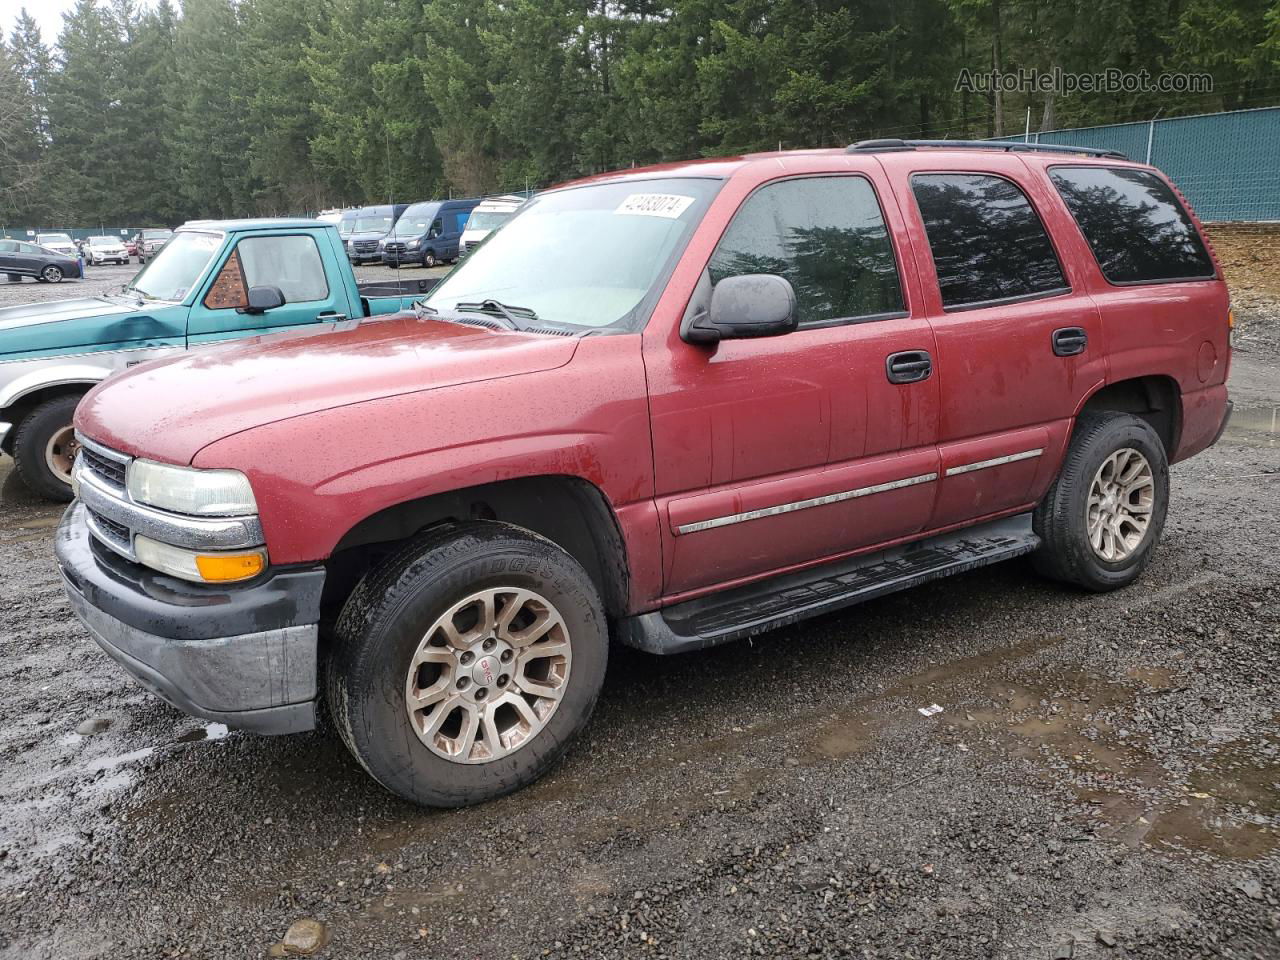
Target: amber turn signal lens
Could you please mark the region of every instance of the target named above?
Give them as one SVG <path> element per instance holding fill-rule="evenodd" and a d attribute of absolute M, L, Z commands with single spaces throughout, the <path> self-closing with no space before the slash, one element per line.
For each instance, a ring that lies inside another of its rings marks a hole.
<path fill-rule="evenodd" d="M 1234 330 L 1235 324 L 1234 310 L 1229 308 L 1227 319 L 1228 330 Z"/>
<path fill-rule="evenodd" d="M 195 560 L 197 568 L 202 578 L 208 582 L 232 582 L 251 578 L 261 573 L 265 566 L 265 558 L 260 552 L 240 555 L 196 555 Z"/>

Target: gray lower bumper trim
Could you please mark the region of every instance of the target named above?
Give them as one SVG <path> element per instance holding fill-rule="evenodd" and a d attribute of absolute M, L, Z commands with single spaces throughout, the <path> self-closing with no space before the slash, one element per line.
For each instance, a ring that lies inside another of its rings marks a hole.
<path fill-rule="evenodd" d="M 93 606 L 67 582 L 67 595 L 74 611 L 101 647 L 146 687 L 182 711 L 198 717 L 224 722 L 229 726 L 268 734 L 301 732 L 315 727 L 318 626 L 297 626 L 237 636 L 200 640 L 171 640 L 129 626 Z"/>

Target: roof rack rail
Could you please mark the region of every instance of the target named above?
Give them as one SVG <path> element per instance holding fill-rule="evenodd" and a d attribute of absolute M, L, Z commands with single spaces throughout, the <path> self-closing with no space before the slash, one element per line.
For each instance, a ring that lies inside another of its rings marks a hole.
<path fill-rule="evenodd" d="M 1117 151 L 1099 148 L 1054 144 L 1044 144 L 1016 141 L 958 140 L 924 140 L 876 139 L 860 141 L 847 147 L 846 153 L 882 152 L 914 150 L 920 147 L 976 149 L 991 149 L 1009 152 L 1049 152 L 1069 154 L 1081 154 L 1129 161 L 1128 155 Z"/>

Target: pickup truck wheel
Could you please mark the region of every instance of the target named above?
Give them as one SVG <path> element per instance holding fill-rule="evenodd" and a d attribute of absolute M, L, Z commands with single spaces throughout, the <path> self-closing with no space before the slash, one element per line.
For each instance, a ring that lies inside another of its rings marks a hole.
<path fill-rule="evenodd" d="M 1125 587 L 1138 578 L 1150 560 L 1166 519 L 1169 490 L 1169 469 L 1163 443 L 1148 423 L 1137 417 L 1120 413 L 1095 413 L 1078 418 L 1062 471 L 1034 513 L 1033 524 L 1044 543 L 1033 559 L 1038 570 L 1046 576 L 1100 592 Z"/>
<path fill-rule="evenodd" d="M 601 688 L 607 661 L 607 626 L 601 602 L 586 570 L 555 544 L 521 529 L 493 521 L 445 526 L 418 539 L 363 578 L 347 602 L 335 627 L 335 641 L 326 666 L 328 708 L 343 741 L 366 770 L 389 790 L 415 803 L 439 807 L 463 806 L 495 798 L 533 782 L 549 769 L 587 722 Z"/>
<path fill-rule="evenodd" d="M 65 503 L 72 499 L 70 473 L 79 446 L 75 439 L 72 417 L 81 396 L 72 395 L 52 399 L 35 408 L 16 428 L 13 452 L 17 474 L 32 492 L 46 499 Z"/>

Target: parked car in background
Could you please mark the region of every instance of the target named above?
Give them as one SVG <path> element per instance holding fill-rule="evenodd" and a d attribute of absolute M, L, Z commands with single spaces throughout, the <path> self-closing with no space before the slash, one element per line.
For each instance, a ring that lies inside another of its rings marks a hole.
<path fill-rule="evenodd" d="M 392 230 L 378 245 L 382 262 L 394 268 L 410 262 L 427 267 L 455 261 L 459 255 L 459 244 L 469 217 L 480 201 L 474 198 L 417 203 L 409 207 L 399 219 Z"/>
<path fill-rule="evenodd" d="M 66 233 L 43 233 L 36 236 L 35 244 L 47 250 L 73 258 L 79 257 L 79 248 L 76 242 Z"/>
<path fill-rule="evenodd" d="M 137 256 L 140 264 L 145 264 L 158 254 L 173 235 L 173 231 L 166 228 L 158 229 L 144 229 L 136 237 L 137 249 Z"/>
<path fill-rule="evenodd" d="M 336 224 L 341 222 L 347 211 L 341 208 L 330 208 L 319 212 L 315 218 L 323 222 L 332 223 Z"/>
<path fill-rule="evenodd" d="M 1169 506 L 1170 466 L 1215 444 L 1227 424 L 1232 318 L 1226 284 L 1194 218 L 1161 172 L 1113 153 L 1077 148 L 894 140 L 609 173 L 540 194 L 406 314 L 134 369 L 87 395 L 75 418 L 85 446 L 77 473 L 82 499 L 66 513 L 54 543 L 70 604 L 100 645 L 148 688 L 194 715 L 271 734 L 313 729 L 318 706 L 365 770 L 387 788 L 417 803 L 453 807 L 505 795 L 543 775 L 584 727 L 602 689 L 612 639 L 658 655 L 703 649 L 1023 554 L 1046 576 L 1097 593 L 1133 584 L 1153 557 Z M 805 657 L 803 629 L 777 653 Z"/>
<path fill-rule="evenodd" d="M 364 207 L 356 210 L 349 220 L 344 215 L 344 221 L 351 223 L 345 242 L 347 254 L 351 262 L 356 265 L 379 261 L 381 257 L 379 242 L 390 233 L 401 216 L 408 208 L 410 204 L 389 204 Z"/>
<path fill-rule="evenodd" d="M 133 257 L 137 255 L 137 243 L 136 238 L 125 239 L 124 244 L 129 255 Z"/>
<path fill-rule="evenodd" d="M 527 200 L 523 197 L 512 195 L 487 198 L 477 205 L 468 219 L 460 241 L 460 256 L 464 256 L 481 242 L 494 230 L 511 218 Z"/>
<path fill-rule="evenodd" d="M 87 238 L 85 249 L 86 261 L 91 264 L 98 265 L 107 263 L 126 264 L 130 263 L 130 256 L 122 240 L 117 237 L 100 235 Z"/>
<path fill-rule="evenodd" d="M 11 239 L 0 239 L 0 273 L 5 274 L 10 281 L 19 281 L 26 277 L 31 277 L 41 282 L 59 283 L 65 278 L 77 278 L 81 276 L 80 264 L 77 257 L 49 249 L 29 242 Z"/>
<path fill-rule="evenodd" d="M 16 458 L 17 474 L 33 492 L 52 500 L 71 499 L 71 466 L 78 447 L 71 428 L 72 414 L 84 393 L 111 374 L 140 363 L 231 339 L 399 311 L 427 292 L 435 280 L 357 285 L 334 227 L 309 220 L 245 220 L 184 225 L 119 294 L 37 303 L 0 309 L 0 450 Z M 43 266 L 20 266 L 47 281 L 77 275 L 76 262 L 45 251 Z M 18 271 L 11 252 L 0 252 L 0 270 Z"/>

